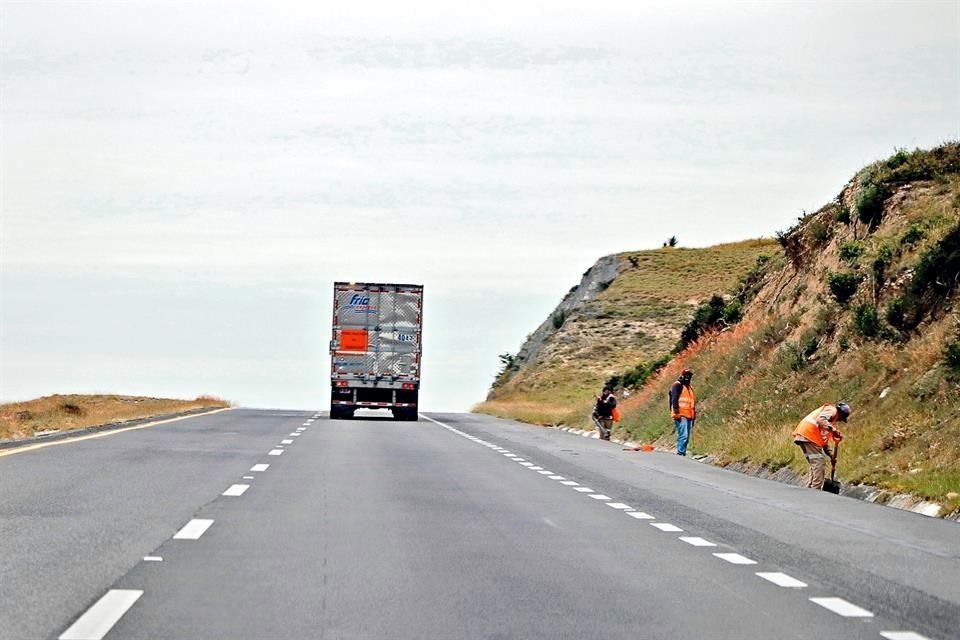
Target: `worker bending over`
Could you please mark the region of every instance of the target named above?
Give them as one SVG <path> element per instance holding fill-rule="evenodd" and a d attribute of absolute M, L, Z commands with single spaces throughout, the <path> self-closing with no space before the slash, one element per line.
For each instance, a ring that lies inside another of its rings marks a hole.
<path fill-rule="evenodd" d="M 823 488 L 825 479 L 824 477 L 825 461 L 830 455 L 828 444 L 828 439 L 832 439 L 836 444 L 842 440 L 842 434 L 835 426 L 838 421 L 846 422 L 851 412 L 850 406 L 844 402 L 839 402 L 835 405 L 829 404 L 820 407 L 809 414 L 799 422 L 792 435 L 794 441 L 801 449 L 809 464 L 807 487 L 819 490 Z"/>

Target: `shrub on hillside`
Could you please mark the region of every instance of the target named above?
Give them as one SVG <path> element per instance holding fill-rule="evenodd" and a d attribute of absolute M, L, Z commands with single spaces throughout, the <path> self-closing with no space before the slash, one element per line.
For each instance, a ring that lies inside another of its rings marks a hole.
<path fill-rule="evenodd" d="M 898 298 L 888 305 L 885 315 L 886 321 L 892 326 L 901 330 L 906 328 L 906 318 L 905 307 L 906 305 L 903 299 Z"/>
<path fill-rule="evenodd" d="M 960 377 L 960 339 L 957 339 L 947 345 L 944 354 L 944 360 L 953 378 Z"/>
<path fill-rule="evenodd" d="M 839 248 L 839 257 L 845 262 L 854 266 L 858 261 L 859 257 L 864 253 L 864 247 L 862 243 L 855 240 L 843 242 Z"/>
<path fill-rule="evenodd" d="M 559 330 L 563 325 L 566 319 L 566 313 L 561 309 L 554 313 L 552 317 L 552 325 L 555 330 Z"/>
<path fill-rule="evenodd" d="M 664 355 L 659 358 L 648 362 L 642 362 L 637 365 L 623 374 L 614 376 L 609 379 L 605 385 L 615 390 L 617 387 L 632 388 L 638 388 L 644 385 L 648 379 L 657 373 L 670 362 L 670 355 Z"/>
<path fill-rule="evenodd" d="M 813 247 L 820 247 L 830 238 L 830 226 L 821 220 L 815 217 L 808 225 L 806 231 L 806 236 Z"/>
<path fill-rule="evenodd" d="M 844 304 L 855 294 L 862 277 L 857 274 L 846 272 L 832 272 L 828 274 L 828 285 L 832 295 L 839 303 Z"/>
<path fill-rule="evenodd" d="M 851 220 L 850 209 L 846 206 L 841 204 L 837 209 L 834 215 L 834 218 L 836 222 L 844 224 L 849 224 Z"/>
<path fill-rule="evenodd" d="M 900 238 L 900 243 L 901 247 L 911 247 L 921 240 L 922 240 L 925 234 L 924 231 L 918 224 L 912 223 Z"/>
<path fill-rule="evenodd" d="M 879 334 L 881 326 L 875 305 L 869 304 L 863 304 L 856 307 L 854 311 L 854 326 L 858 334 L 864 337 L 874 337 Z"/>
<path fill-rule="evenodd" d="M 724 317 L 724 312 L 727 306 L 722 296 L 714 295 L 708 302 L 700 305 L 695 311 L 693 317 L 683 329 L 679 340 L 674 349 L 674 353 L 679 353 L 685 349 L 708 331 L 719 326 Z"/>
<path fill-rule="evenodd" d="M 879 298 L 881 290 L 886 281 L 886 271 L 888 266 L 892 263 L 894 256 L 894 252 L 888 244 L 883 244 L 879 248 L 871 266 L 874 283 L 874 294 L 875 298 Z"/>
<path fill-rule="evenodd" d="M 891 192 L 888 186 L 884 184 L 867 183 L 861 190 L 856 199 L 856 209 L 859 220 L 865 223 L 871 228 L 875 228 L 882 220 L 884 205 Z"/>

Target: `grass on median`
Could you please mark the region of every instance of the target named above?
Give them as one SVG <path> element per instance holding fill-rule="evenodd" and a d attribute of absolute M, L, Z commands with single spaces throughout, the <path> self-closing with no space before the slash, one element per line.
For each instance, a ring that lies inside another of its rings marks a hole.
<path fill-rule="evenodd" d="M 122 421 L 206 408 L 230 407 L 230 402 L 205 394 L 192 399 L 175 399 L 113 395 L 53 395 L 27 401 L 0 404 L 0 440 L 26 438 L 42 432 L 63 431 Z"/>

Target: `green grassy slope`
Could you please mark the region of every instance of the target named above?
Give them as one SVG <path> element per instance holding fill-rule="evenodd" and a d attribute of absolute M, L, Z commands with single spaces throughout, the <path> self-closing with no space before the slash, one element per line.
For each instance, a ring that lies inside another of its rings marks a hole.
<path fill-rule="evenodd" d="M 514 372 L 509 371 L 498 381 L 485 402 L 475 407 L 476 411 L 537 423 L 587 424 L 593 396 L 606 380 L 637 364 L 669 353 L 694 309 L 706 298 L 733 288 L 755 265 L 759 256 L 781 256 L 781 249 L 773 239 L 760 239 L 699 249 L 667 248 L 617 255 L 617 276 L 605 290 L 564 319 L 562 325 L 552 334 L 538 357 Z"/>
<path fill-rule="evenodd" d="M 682 367 L 693 367 L 701 410 L 691 451 L 709 454 L 721 463 L 739 462 L 804 473 L 806 464 L 789 435 L 799 419 L 820 404 L 845 399 L 855 408 L 841 452 L 840 479 L 939 500 L 955 513 L 960 507 L 960 313 L 956 307 L 960 280 L 960 143 L 949 143 L 930 151 L 900 152 L 859 172 L 834 200 L 778 237 L 781 246 L 751 242 L 702 250 L 660 250 L 635 254 L 640 267 L 633 267 L 623 255 L 617 280 L 581 314 L 572 316 L 552 337 L 538 360 L 505 377 L 477 410 L 542 423 L 585 424 L 593 394 L 602 381 L 670 350 L 686 322 L 685 347 L 650 377 L 648 366 L 640 377 L 620 377 L 623 419 L 618 427 L 621 437 L 672 446 L 673 434 L 664 395 Z M 694 309 L 694 304 L 719 291 L 728 294 L 717 306 Z M 772 256 L 761 268 L 750 270 L 760 253 Z M 744 303 L 738 313 L 729 313 L 738 300 Z"/>
<path fill-rule="evenodd" d="M 673 437 L 662 396 L 682 367 L 693 367 L 702 404 L 692 451 L 714 455 L 722 462 L 741 461 L 774 469 L 787 466 L 802 474 L 806 465 L 788 436 L 800 418 L 820 404 L 846 398 L 855 408 L 841 450 L 840 476 L 845 482 L 863 483 L 947 502 L 948 511 L 960 508 L 960 321 L 955 304 L 960 273 L 960 145 L 952 144 L 927 152 L 902 153 L 862 170 L 833 203 L 810 215 L 782 238 L 789 259 L 747 307 L 743 322 L 731 329 L 706 336 L 678 356 L 658 376 L 626 400 L 622 430 L 634 438 L 670 444 Z"/>

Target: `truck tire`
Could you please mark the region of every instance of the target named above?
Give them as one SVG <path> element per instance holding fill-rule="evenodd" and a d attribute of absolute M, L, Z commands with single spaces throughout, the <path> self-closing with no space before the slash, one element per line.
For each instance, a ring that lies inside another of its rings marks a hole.
<path fill-rule="evenodd" d="M 419 417 L 417 408 L 398 408 L 393 411 L 395 421 L 418 421 Z"/>
<path fill-rule="evenodd" d="M 354 412 L 355 408 L 341 405 L 331 405 L 330 414 L 330 419 L 337 420 L 352 419 L 354 416 Z"/>

